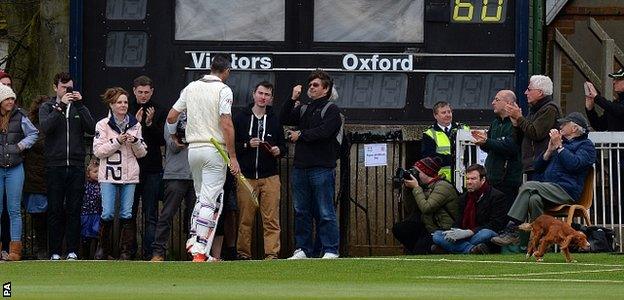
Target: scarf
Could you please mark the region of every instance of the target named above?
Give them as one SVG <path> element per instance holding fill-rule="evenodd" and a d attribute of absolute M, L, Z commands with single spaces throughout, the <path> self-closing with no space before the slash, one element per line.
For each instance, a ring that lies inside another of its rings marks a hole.
<path fill-rule="evenodd" d="M 476 218 L 476 204 L 478 201 L 489 187 L 488 183 L 484 181 L 484 184 L 477 190 L 473 192 L 468 192 L 466 198 L 466 204 L 463 212 L 461 228 L 468 229 L 472 230 L 474 232 L 478 225 Z"/>

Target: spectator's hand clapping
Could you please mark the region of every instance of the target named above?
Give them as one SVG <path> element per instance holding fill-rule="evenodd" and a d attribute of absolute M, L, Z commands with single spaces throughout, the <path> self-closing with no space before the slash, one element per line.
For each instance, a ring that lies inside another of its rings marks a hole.
<path fill-rule="evenodd" d="M 589 94 L 585 96 L 585 106 L 587 110 L 593 110 L 594 108 L 594 104 L 595 98 L 598 94 L 596 89 L 594 85 L 590 82 L 586 82 L 585 84 L 586 84 Z"/>
<path fill-rule="evenodd" d="M 155 108 L 153 107 L 148 107 L 146 113 L 146 126 L 151 126 L 152 124 L 155 113 Z"/>
<path fill-rule="evenodd" d="M 482 130 L 471 130 L 471 134 L 475 141 L 474 143 L 479 146 L 485 144 L 485 143 L 487 140 L 487 134 Z"/>
<path fill-rule="evenodd" d="M 137 119 L 138 123 L 141 123 L 142 122 L 143 114 L 143 107 L 142 107 L 136 112 L 135 117 Z"/>
<path fill-rule="evenodd" d="M 302 90 L 302 85 L 297 85 L 293 87 L 293 89 L 291 99 L 295 101 L 300 97 Z"/>
<path fill-rule="evenodd" d="M 522 111 L 518 105 L 514 102 L 510 103 L 508 103 L 505 107 L 505 109 L 508 115 L 512 120 L 513 121 L 518 120 L 522 115 Z"/>
<path fill-rule="evenodd" d="M 562 146 L 562 137 L 560 132 L 556 129 L 551 129 L 549 133 L 550 139 L 549 141 L 548 150 L 555 151 L 558 147 Z"/>

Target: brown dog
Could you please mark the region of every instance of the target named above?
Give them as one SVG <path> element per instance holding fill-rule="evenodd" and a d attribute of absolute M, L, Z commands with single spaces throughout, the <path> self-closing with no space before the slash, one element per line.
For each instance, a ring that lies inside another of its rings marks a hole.
<path fill-rule="evenodd" d="M 569 250 L 569 245 L 575 245 L 584 250 L 588 250 L 590 245 L 584 233 L 575 230 L 568 224 L 549 215 L 542 215 L 531 223 L 525 223 L 519 226 L 519 229 L 525 231 L 531 231 L 531 238 L 528 247 L 526 257 L 535 256 L 538 262 L 543 261 L 543 255 L 550 245 L 554 244 L 558 244 L 567 262 L 572 262 Z M 536 248 L 539 242 L 539 246 L 535 252 Z"/>

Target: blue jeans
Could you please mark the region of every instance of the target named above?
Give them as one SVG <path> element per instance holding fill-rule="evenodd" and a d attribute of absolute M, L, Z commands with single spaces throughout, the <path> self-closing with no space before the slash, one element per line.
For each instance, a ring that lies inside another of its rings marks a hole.
<path fill-rule="evenodd" d="M 471 237 L 454 242 L 450 242 L 444 239 L 444 235 L 442 230 L 435 231 L 432 238 L 433 238 L 434 243 L 442 247 L 446 251 L 452 253 L 469 253 L 472 248 L 478 244 L 483 243 L 489 242 L 492 237 L 497 236 L 497 233 L 489 229 L 485 228 L 480 230 Z"/>
<path fill-rule="evenodd" d="M 11 241 L 21 241 L 22 231 L 21 202 L 21 197 L 24 180 L 24 172 L 23 163 L 10 168 L 0 168 L 0 216 L 3 211 L 3 206 L 2 204 L 6 188 L 7 202 L 7 208 L 9 217 Z"/>
<path fill-rule="evenodd" d="M 305 252 L 307 256 L 311 256 L 314 248 L 314 238 L 312 234 L 313 218 L 316 222 L 316 231 L 322 245 L 323 253 L 331 253 L 338 254 L 339 236 L 339 232 L 334 205 L 335 187 L 335 170 L 332 168 L 308 168 L 304 169 L 295 167 L 292 173 L 292 184 L 294 201 L 295 219 L 295 240 L 296 248 L 300 248 Z"/>
<path fill-rule="evenodd" d="M 100 183 L 102 199 L 102 213 L 101 218 L 106 221 L 110 221 L 114 219 L 115 205 L 116 195 L 118 191 L 120 194 L 120 206 L 119 219 L 130 219 L 132 216 L 132 207 L 134 196 L 135 184 L 118 184 L 103 182 Z"/>

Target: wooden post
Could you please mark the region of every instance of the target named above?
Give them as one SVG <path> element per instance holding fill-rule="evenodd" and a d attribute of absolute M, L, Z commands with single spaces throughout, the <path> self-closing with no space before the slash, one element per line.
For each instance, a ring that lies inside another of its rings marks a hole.
<path fill-rule="evenodd" d="M 562 65 L 562 51 L 558 43 L 554 43 L 553 60 L 553 99 L 560 107 L 561 103 L 561 89 L 562 77 L 561 73 Z"/>
<path fill-rule="evenodd" d="M 613 39 L 605 39 L 602 43 L 603 57 L 602 59 L 601 72 L 603 84 L 603 88 L 602 93 L 606 99 L 611 100 L 613 99 L 612 79 L 607 75 L 613 71 L 614 61 L 614 53 L 615 43 Z"/>

